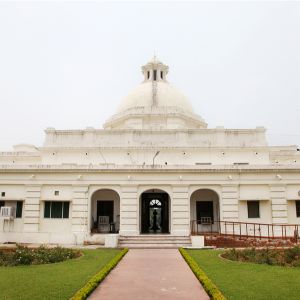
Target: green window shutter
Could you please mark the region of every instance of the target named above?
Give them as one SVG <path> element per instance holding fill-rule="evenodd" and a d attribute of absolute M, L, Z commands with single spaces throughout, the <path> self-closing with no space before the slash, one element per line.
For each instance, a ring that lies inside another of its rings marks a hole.
<path fill-rule="evenodd" d="M 50 201 L 46 201 L 45 203 L 44 210 L 44 218 L 50 218 L 50 213 L 51 203 Z"/>
<path fill-rule="evenodd" d="M 259 205 L 259 201 L 247 201 L 248 214 L 248 218 L 260 218 L 260 212 Z"/>
<path fill-rule="evenodd" d="M 24 201 L 17 201 L 16 210 L 16 218 L 22 218 L 23 202 Z"/>
<path fill-rule="evenodd" d="M 64 202 L 58 201 L 52 201 L 51 208 L 51 218 L 62 218 L 62 203 Z"/>
<path fill-rule="evenodd" d="M 63 218 L 69 218 L 69 202 L 63 202 Z"/>

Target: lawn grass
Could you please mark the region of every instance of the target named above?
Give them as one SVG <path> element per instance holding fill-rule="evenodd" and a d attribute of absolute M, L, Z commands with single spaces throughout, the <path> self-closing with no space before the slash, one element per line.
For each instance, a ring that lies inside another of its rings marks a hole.
<path fill-rule="evenodd" d="M 209 250 L 188 250 L 188 252 L 201 268 L 221 291 L 228 300 L 248 300 L 246 299 L 264 300 L 268 299 L 275 300 L 281 300 L 285 299 L 294 300 L 300 300 L 300 268 L 273 266 L 257 264 L 228 261 L 220 258 L 217 256 L 223 251 Z"/>
<path fill-rule="evenodd" d="M 20 266 L 12 267 L 0 267 L 0 296 L 1 300 L 38 299 L 68 299 L 79 289 L 96 273 L 102 268 L 114 257 L 121 251 L 114 249 L 98 249 L 96 250 L 83 250 L 83 256 L 79 258 L 66 261 L 59 263 L 43 265 Z"/>

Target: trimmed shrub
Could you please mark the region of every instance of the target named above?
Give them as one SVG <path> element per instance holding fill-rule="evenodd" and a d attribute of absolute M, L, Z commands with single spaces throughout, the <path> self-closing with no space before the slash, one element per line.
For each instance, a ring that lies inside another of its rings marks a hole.
<path fill-rule="evenodd" d="M 128 251 L 127 247 L 119 253 L 110 261 L 97 273 L 79 290 L 75 293 L 75 295 L 69 300 L 83 300 L 87 298 L 93 291 L 103 280 L 109 273 L 118 263 Z"/>
<path fill-rule="evenodd" d="M 194 259 L 190 256 L 188 252 L 182 248 L 179 249 L 179 250 L 181 254 L 195 275 L 202 285 L 205 290 L 212 300 L 226 300 L 225 296 L 224 296 L 214 283 L 210 280 Z"/>
<path fill-rule="evenodd" d="M 16 249 L 12 251 L 8 251 L 0 250 L 0 266 L 9 266 L 28 265 L 32 265 L 54 263 L 61 262 L 69 259 L 78 258 L 81 254 L 79 250 L 70 249 L 66 248 L 58 247 L 52 248 L 48 248 L 41 246 L 38 248 L 30 248 L 18 245 Z"/>
<path fill-rule="evenodd" d="M 231 249 L 222 254 L 222 257 L 233 261 L 250 262 L 259 264 L 263 264 L 285 266 L 300 267 L 300 248 L 297 246 L 292 248 L 286 249 L 268 249 L 270 248 L 261 249 L 249 248 L 241 250 Z"/>

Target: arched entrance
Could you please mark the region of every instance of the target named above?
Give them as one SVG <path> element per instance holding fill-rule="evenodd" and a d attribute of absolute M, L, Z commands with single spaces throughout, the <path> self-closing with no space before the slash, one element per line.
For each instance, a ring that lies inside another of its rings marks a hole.
<path fill-rule="evenodd" d="M 141 206 L 140 204 L 141 210 L 141 233 L 146 234 L 150 234 L 169 233 L 169 194 L 159 189 L 152 189 L 146 191 L 142 193 L 140 198 Z"/>
<path fill-rule="evenodd" d="M 115 191 L 111 189 L 101 189 L 94 192 L 91 198 L 91 231 L 95 233 L 114 233 L 119 231 L 120 221 L 120 199 L 119 194 Z"/>
<path fill-rule="evenodd" d="M 191 194 L 190 201 L 190 207 L 191 227 L 191 231 L 195 233 L 195 231 L 204 233 L 213 231 L 217 232 L 219 229 L 220 211 L 219 198 L 218 194 L 214 191 L 210 189 L 198 189 Z"/>

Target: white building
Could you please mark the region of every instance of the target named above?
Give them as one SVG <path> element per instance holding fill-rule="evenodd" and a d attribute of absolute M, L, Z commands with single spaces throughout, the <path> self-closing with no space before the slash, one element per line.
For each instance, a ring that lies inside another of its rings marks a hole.
<path fill-rule="evenodd" d="M 136 236 L 146 233 L 165 233 L 174 236 L 189 236 L 192 229 L 204 230 L 208 223 L 213 231 L 221 231 L 224 224 L 217 221 L 229 221 L 274 224 L 300 224 L 300 153 L 296 146 L 268 147 L 264 128 L 244 129 L 207 128 L 206 122 L 194 112 L 192 106 L 182 93 L 167 82 L 168 67 L 155 58 L 142 67 L 144 79 L 121 103 L 116 113 L 104 125 L 103 129 L 88 128 L 81 130 L 57 130 L 53 128 L 46 129 L 45 141 L 42 147 L 21 144 L 14 146 L 14 152 L 0 152 L 0 206 L 13 208 L 11 212 L 3 207 L 0 222 L 0 242 L 53 243 L 73 244 L 100 239 L 99 232 L 118 232 L 123 236 Z M 9 219 L 3 217 L 10 215 Z"/>

